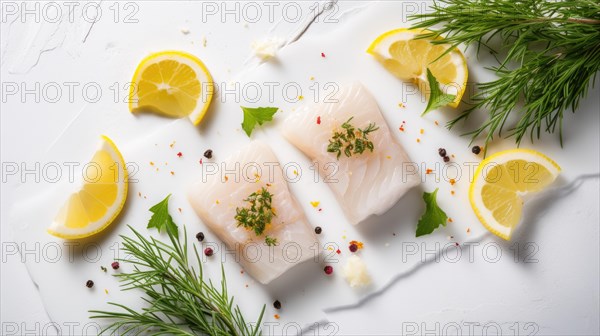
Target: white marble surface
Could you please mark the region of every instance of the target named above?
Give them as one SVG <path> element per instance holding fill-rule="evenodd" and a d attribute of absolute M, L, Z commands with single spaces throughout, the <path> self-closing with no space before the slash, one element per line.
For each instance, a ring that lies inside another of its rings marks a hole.
<path fill-rule="evenodd" d="M 458 131 L 449 132 L 433 127 L 432 120 L 446 118 L 439 111 L 424 119 L 417 118 L 422 104 L 417 96 L 409 97 L 406 111 L 397 108 L 397 95 L 404 87 L 362 52 L 373 38 L 386 30 L 407 25 L 405 15 L 425 8 L 427 2 L 340 2 L 332 12 L 326 12 L 298 41 L 282 49 L 278 61 L 259 66 L 249 50 L 252 41 L 272 36 L 293 40 L 302 33 L 317 2 L 297 2 L 305 16 L 296 21 L 292 5 L 274 5 L 271 17 L 266 3 L 257 3 L 263 14 L 255 23 L 251 5 L 240 3 L 239 10 L 220 18 L 222 3 L 156 2 L 119 3 L 102 1 L 103 16 L 93 25 L 85 20 L 77 6 L 72 17 L 63 12 L 63 20 L 56 24 L 51 8 L 41 3 L 38 23 L 31 14 L 22 19 L 3 1 L 1 69 L 3 91 L 1 122 L 3 170 L 6 163 L 48 162 L 48 153 L 66 156 L 88 152 L 94 129 L 109 130 L 131 150 L 141 145 L 133 139 L 151 139 L 183 125 L 159 118 L 130 119 L 124 103 L 114 103 L 116 91 L 123 99 L 125 90 L 115 90 L 112 84 L 126 85 L 137 62 L 149 52 L 166 49 L 183 49 L 195 53 L 206 63 L 218 83 L 275 81 L 283 84 L 292 80 L 308 86 L 308 76 L 339 83 L 358 78 L 373 91 L 391 128 L 406 118 L 412 126 L 410 136 L 396 136 L 415 159 L 432 164 L 439 143 L 456 150 L 458 160 L 469 161 L 466 139 L 457 137 Z M 599 248 L 598 215 L 599 129 L 598 109 L 600 96 L 596 86 L 577 114 L 565 116 L 567 142 L 562 150 L 553 136 L 527 146 L 546 152 L 561 164 L 565 172 L 554 190 L 531 202 L 524 224 L 511 243 L 504 243 L 486 233 L 478 224 L 470 221 L 466 203 L 447 201 L 457 219 L 464 215 L 465 221 L 420 241 L 409 235 L 419 212 L 407 214 L 397 237 L 379 231 L 359 230 L 356 234 L 380 243 L 389 238 L 392 253 L 371 254 L 373 268 L 397 262 L 402 270 L 378 275 L 382 289 L 357 305 L 341 300 L 345 306 L 326 310 L 330 324 L 322 327 L 319 334 L 420 334 L 428 331 L 438 334 L 493 334 L 496 327 L 505 335 L 599 334 Z M 87 321 L 83 318 L 55 318 L 68 313 L 80 299 L 51 295 L 66 288 L 46 286 L 43 304 L 22 260 L 24 259 L 37 282 L 59 287 L 62 274 L 44 273 L 42 263 L 35 260 L 43 249 L 21 255 L 14 252 L 15 245 L 34 250 L 35 244 L 23 238 L 23 231 L 9 228 L 9 214 L 18 196 L 20 173 L 2 182 L 2 237 L 1 306 L 2 334 L 53 334 L 51 316 L 64 334 L 80 334 Z M 200 129 L 201 137 L 220 153 L 230 153 L 232 146 L 247 140 L 233 123 L 239 102 L 226 100 Z M 302 160 L 290 145 L 280 140 L 276 124 L 259 131 L 255 136 L 270 139 L 281 160 Z M 463 246 L 459 260 L 452 254 L 441 254 L 439 262 L 419 258 L 432 258 L 437 243 L 444 245 L 450 233 L 474 244 Z M 40 83 L 39 103 L 34 93 L 6 95 L 14 83 L 31 88 Z M 302 184 L 291 188 L 305 206 L 312 197 L 312 187 Z M 380 220 L 388 231 L 394 230 L 394 216 L 404 215 L 402 206 Z M 480 79 L 486 76 L 479 61 L 469 57 L 470 71 Z M 80 87 L 97 84 L 103 91 L 97 102 L 93 102 L 93 91 L 83 94 Z M 414 146 L 415 131 L 422 127 L 428 131 L 422 147 Z M 409 262 L 402 260 L 402 254 L 415 245 L 418 249 Z M 55 96 L 50 83 L 58 83 L 63 95 L 54 103 Z M 78 83 L 70 102 L 67 82 Z M 419 200 L 417 193 L 402 201 L 409 205 Z M 512 147 L 511 141 L 498 143 L 494 149 Z M 423 186 L 427 191 L 439 185 L 430 181 Z M 458 185 L 457 197 L 464 197 L 464 185 Z M 225 142 L 221 133 L 237 132 Z M 320 290 L 306 287 L 307 297 Z M 496 262 L 492 249 L 503 252 Z M 86 130 L 84 121 L 92 121 L 95 125 Z M 286 318 L 294 322 L 293 313 L 288 311 Z M 311 222 L 323 220 L 312 213 Z M 192 146 L 185 153 L 202 151 Z M 472 227 L 472 235 L 465 234 L 466 227 Z M 279 101 L 286 109 L 295 106 Z M 320 52 L 326 52 L 326 60 L 321 59 Z"/>

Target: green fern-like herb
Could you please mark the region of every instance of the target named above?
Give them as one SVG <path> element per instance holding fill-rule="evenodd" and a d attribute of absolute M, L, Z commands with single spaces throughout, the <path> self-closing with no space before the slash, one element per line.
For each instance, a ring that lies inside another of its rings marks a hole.
<path fill-rule="evenodd" d="M 419 38 L 444 37 L 432 43 L 456 46 L 461 44 L 476 45 L 478 55 L 485 50 L 495 55 L 499 64 L 491 69 L 499 76 L 497 80 L 478 84 L 478 91 L 474 97 L 473 105 L 448 124 L 449 129 L 478 110 L 486 110 L 489 114 L 487 120 L 478 128 L 468 133 L 474 139 L 484 134 L 486 145 L 497 133 L 500 137 L 510 114 L 518 114 L 517 123 L 509 128 L 507 136 L 514 136 L 518 145 L 529 132 L 531 141 L 539 137 L 542 131 L 553 133 L 557 130 L 562 145 L 562 122 L 565 112 L 570 108 L 574 113 L 581 99 L 585 97 L 600 68 L 600 3 L 596 0 L 561 1 L 531 0 L 516 1 L 512 0 L 439 0 L 432 5 L 432 12 L 412 16 L 411 20 L 417 21 L 412 28 L 426 28 L 436 32 L 420 35 Z M 493 40 L 499 40 L 500 48 L 491 46 Z"/>

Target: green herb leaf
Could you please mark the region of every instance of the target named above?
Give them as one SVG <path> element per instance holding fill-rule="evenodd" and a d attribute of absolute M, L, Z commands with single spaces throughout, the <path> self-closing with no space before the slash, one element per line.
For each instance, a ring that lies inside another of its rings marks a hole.
<path fill-rule="evenodd" d="M 423 116 L 429 112 L 443 106 L 445 106 L 454 101 L 457 95 L 447 94 L 443 93 L 439 86 L 439 83 L 427 67 L 427 78 L 429 83 L 430 91 L 430 97 L 427 106 L 425 110 L 421 116 Z"/>
<path fill-rule="evenodd" d="M 160 233 L 162 229 L 165 230 L 171 235 L 178 237 L 178 228 L 174 221 L 169 213 L 168 206 L 168 201 L 171 195 L 169 194 L 165 199 L 157 204 L 150 208 L 150 210 L 153 214 L 148 224 L 147 229 L 156 228 Z"/>
<path fill-rule="evenodd" d="M 264 107 L 252 108 L 240 106 L 244 114 L 244 119 L 241 125 L 246 134 L 250 137 L 253 130 L 257 123 L 261 125 L 266 121 L 270 121 L 273 119 L 273 115 L 280 109 L 276 107 Z"/>
<path fill-rule="evenodd" d="M 268 236 L 265 237 L 265 242 L 267 246 L 274 246 L 278 245 L 278 241 L 277 238 L 272 237 Z"/>
<path fill-rule="evenodd" d="M 354 117 L 350 117 L 347 121 L 342 124 L 341 127 L 346 132 L 335 132 L 330 140 L 327 148 L 327 152 L 336 153 L 338 161 L 342 153 L 342 148 L 346 157 L 350 157 L 354 154 L 361 154 L 368 148 L 372 153 L 374 149 L 374 143 L 368 139 L 368 135 L 372 132 L 379 130 L 375 123 L 371 123 L 364 129 L 356 129 L 353 125 L 349 124 Z"/>
<path fill-rule="evenodd" d="M 423 197 L 426 205 L 426 209 L 424 213 L 419 220 L 417 227 L 416 233 L 416 237 L 426 235 L 431 233 L 441 225 L 445 226 L 448 219 L 446 214 L 437 204 L 436 196 L 439 189 L 440 188 L 436 188 L 434 192 L 430 193 L 424 192 Z"/>
<path fill-rule="evenodd" d="M 264 186 L 258 192 L 254 192 L 248 196 L 249 197 L 244 200 L 250 204 L 246 207 L 242 208 L 236 208 L 236 214 L 235 218 L 238 223 L 238 226 L 242 226 L 247 229 L 254 231 L 257 236 L 260 236 L 264 231 L 267 225 L 270 224 L 275 213 L 272 208 L 272 195 Z"/>

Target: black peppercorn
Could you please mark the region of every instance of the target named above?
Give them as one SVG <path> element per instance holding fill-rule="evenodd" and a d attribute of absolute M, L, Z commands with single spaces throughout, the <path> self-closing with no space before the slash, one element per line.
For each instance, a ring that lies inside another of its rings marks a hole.
<path fill-rule="evenodd" d="M 196 237 L 199 242 L 202 242 L 203 241 L 205 237 L 203 232 L 200 232 L 196 234 Z"/>
<path fill-rule="evenodd" d="M 274 301 L 273 305 L 275 309 L 281 309 L 281 302 L 279 300 L 275 300 L 277 301 Z"/>
<path fill-rule="evenodd" d="M 206 150 L 204 153 L 204 157 L 208 158 L 206 159 L 211 159 L 212 157 L 213 151 L 210 149 Z"/>
<path fill-rule="evenodd" d="M 443 160 L 445 161 L 443 162 L 449 162 L 450 160 L 450 158 L 448 156 L 444 156 Z"/>
<path fill-rule="evenodd" d="M 481 150 L 480 146 L 473 146 L 472 149 L 472 153 L 476 154 L 477 156 L 481 151 Z"/>
<path fill-rule="evenodd" d="M 445 149 L 444 148 L 440 148 L 438 149 L 438 153 L 441 157 L 445 157 L 447 153 Z"/>
<path fill-rule="evenodd" d="M 94 282 L 92 280 L 88 280 L 86 283 L 86 287 L 88 288 L 92 288 L 94 286 Z"/>
<path fill-rule="evenodd" d="M 318 226 L 318 227 L 315 228 L 315 233 L 317 234 L 321 234 L 322 230 L 322 228 Z"/>

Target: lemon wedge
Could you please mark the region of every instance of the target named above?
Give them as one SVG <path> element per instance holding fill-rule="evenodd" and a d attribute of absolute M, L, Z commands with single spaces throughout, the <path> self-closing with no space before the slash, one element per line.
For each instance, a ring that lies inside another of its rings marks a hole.
<path fill-rule="evenodd" d="M 419 35 L 433 32 L 426 30 L 403 28 L 389 31 L 376 38 L 367 49 L 368 53 L 372 55 L 390 72 L 400 79 L 414 82 L 421 88 L 425 88 L 429 92 L 429 84 L 427 78 L 427 69 L 428 67 L 441 86 L 442 91 L 447 94 L 452 94 L 457 97 L 448 105 L 452 107 L 458 106 L 465 91 L 468 77 L 468 70 L 464 56 L 459 50 L 455 48 L 440 58 L 448 49 L 448 45 L 433 44 L 431 39 L 414 39 Z"/>
<path fill-rule="evenodd" d="M 177 51 L 164 51 L 152 54 L 141 61 L 136 70 L 133 77 L 129 95 L 129 108 L 132 113 L 144 111 L 155 113 L 170 117 L 179 118 L 188 117 L 194 125 L 200 124 L 210 105 L 214 91 L 214 84 L 211 76 L 205 65 L 196 57 L 188 53 Z"/>
<path fill-rule="evenodd" d="M 472 208 L 480 221 L 489 231 L 504 239 L 509 240 L 513 230 L 520 221 L 524 202 L 522 196 L 543 190 L 555 180 L 561 169 L 554 161 L 537 151 L 525 149 L 513 149 L 500 152 L 493 155 L 481 162 L 470 185 L 469 198 Z"/>
<path fill-rule="evenodd" d="M 128 174 L 124 160 L 116 145 L 107 136 L 102 136 L 102 143 L 87 166 L 82 187 L 70 196 L 59 211 L 51 225 L 47 230 L 52 235 L 66 239 L 78 239 L 87 237 L 102 231 L 111 224 L 121 211 L 127 198 L 128 182 Z"/>

